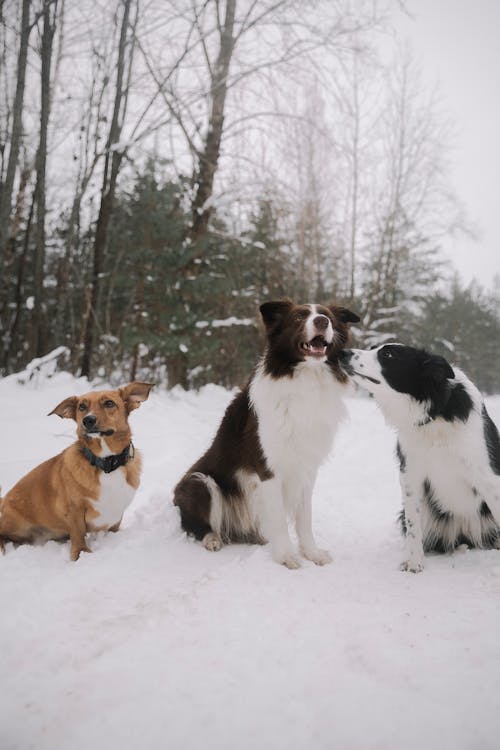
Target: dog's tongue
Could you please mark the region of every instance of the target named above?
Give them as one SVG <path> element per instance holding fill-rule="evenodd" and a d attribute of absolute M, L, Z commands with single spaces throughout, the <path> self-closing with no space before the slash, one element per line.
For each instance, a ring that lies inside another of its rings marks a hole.
<path fill-rule="evenodd" d="M 314 338 L 310 341 L 310 352 L 314 354 L 323 355 L 326 351 L 326 346 L 323 338 L 318 336 Z"/>

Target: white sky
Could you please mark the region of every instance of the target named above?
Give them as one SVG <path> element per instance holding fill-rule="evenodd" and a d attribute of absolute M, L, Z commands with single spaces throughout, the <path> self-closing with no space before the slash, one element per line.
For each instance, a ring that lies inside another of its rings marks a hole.
<path fill-rule="evenodd" d="M 450 242 L 449 252 L 464 281 L 468 282 L 474 277 L 489 287 L 494 275 L 500 273 L 500 44 L 500 0 L 406 0 L 405 5 L 413 18 L 397 14 L 396 25 L 403 38 L 408 38 L 429 84 L 438 82 L 445 110 L 456 125 L 456 137 L 454 147 L 453 185 L 466 210 L 469 219 L 479 231 L 476 241 L 460 235 Z"/>

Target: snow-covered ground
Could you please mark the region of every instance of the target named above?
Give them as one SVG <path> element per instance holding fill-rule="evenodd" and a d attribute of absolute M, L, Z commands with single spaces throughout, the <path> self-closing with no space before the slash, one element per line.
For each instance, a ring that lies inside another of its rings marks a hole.
<path fill-rule="evenodd" d="M 275 565 L 266 547 L 231 546 L 212 554 L 182 535 L 171 495 L 176 480 L 207 445 L 232 394 L 213 386 L 196 393 L 156 393 L 132 416 L 135 444 L 145 455 L 143 482 L 118 534 L 98 535 L 91 542 L 95 554 L 83 554 L 78 563 L 70 563 L 68 544 L 11 548 L 0 562 L 0 747 L 4 750 L 101 750 L 199 750 L 372 750 L 497 750 L 500 746 L 500 551 L 475 551 L 428 558 L 425 573 L 415 575 L 398 572 L 403 546 L 395 521 L 400 503 L 392 434 L 373 404 L 365 398 L 348 398 L 349 421 L 340 431 L 333 453 L 321 470 L 315 490 L 314 523 L 319 543 L 332 551 L 334 563 L 321 569 L 306 561 L 298 572 Z M 0 479 L 4 492 L 31 467 L 66 447 L 74 437 L 73 422 L 45 416 L 64 397 L 88 390 L 88 384 L 61 373 L 37 387 L 18 385 L 14 377 L 0 381 L 1 446 Z M 492 417 L 500 424 L 500 397 L 487 400 Z"/>

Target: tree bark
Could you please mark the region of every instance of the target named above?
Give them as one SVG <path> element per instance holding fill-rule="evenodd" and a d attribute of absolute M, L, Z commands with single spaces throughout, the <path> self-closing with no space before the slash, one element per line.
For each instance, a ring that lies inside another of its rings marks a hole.
<path fill-rule="evenodd" d="M 192 205 L 192 225 L 190 231 L 190 238 L 192 242 L 196 242 L 207 233 L 211 209 L 209 201 L 212 196 L 214 179 L 218 165 L 224 122 L 225 102 L 228 88 L 227 81 L 232 56 L 235 44 L 235 40 L 233 36 L 236 4 L 236 0 L 226 0 L 226 5 L 224 23 L 220 30 L 220 47 L 217 59 L 211 77 L 211 108 L 207 132 L 203 150 L 200 155 L 197 169 L 194 180 L 196 186 L 194 199 Z"/>
<path fill-rule="evenodd" d="M 43 330 L 44 326 L 43 303 L 43 286 L 46 236 L 45 228 L 46 216 L 46 174 L 48 129 L 51 101 L 51 70 L 53 43 L 56 26 L 57 4 L 58 0 L 43 0 L 43 29 L 41 41 L 41 89 L 40 134 L 36 162 L 36 221 L 34 267 L 34 299 L 33 318 L 34 324 L 32 352 L 35 356 L 41 356 L 43 352 Z M 53 7 L 53 14 L 51 18 L 51 7 Z"/>
<path fill-rule="evenodd" d="M 22 136 L 22 118 L 24 99 L 29 37 L 31 32 L 30 17 L 31 0 L 23 0 L 22 9 L 20 42 L 17 66 L 17 74 L 16 89 L 13 107 L 13 114 L 9 154 L 5 181 L 0 190 L 0 260 L 5 257 L 9 231 L 9 225 L 15 176 L 19 159 L 19 154 Z"/>
<path fill-rule="evenodd" d="M 83 351 L 80 371 L 83 376 L 90 377 L 92 369 L 92 357 L 98 322 L 98 312 L 101 293 L 101 280 L 104 267 L 107 233 L 113 209 L 117 180 L 123 154 L 116 149 L 112 150 L 112 146 L 118 143 L 121 135 L 123 120 L 123 104 L 126 100 L 126 92 L 124 88 L 124 78 L 126 63 L 127 34 L 132 0 L 124 0 L 124 4 L 118 52 L 116 87 L 112 120 L 107 141 L 100 205 L 96 228 L 93 251 L 93 262 L 89 308 L 85 323 L 83 341 Z M 130 55 L 134 54 L 132 45 Z"/>

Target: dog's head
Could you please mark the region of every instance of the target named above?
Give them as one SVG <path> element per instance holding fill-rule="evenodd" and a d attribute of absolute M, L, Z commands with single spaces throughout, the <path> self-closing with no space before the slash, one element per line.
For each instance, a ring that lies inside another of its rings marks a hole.
<path fill-rule="evenodd" d="M 306 362 L 314 364 L 329 361 L 344 347 L 348 339 L 348 323 L 359 321 L 359 317 L 346 308 L 334 305 L 328 306 L 309 304 L 298 305 L 288 299 L 263 303 L 260 310 L 266 330 L 268 346 L 266 362 L 269 371 L 273 374 L 284 374 L 291 371 L 297 363 Z"/>
<path fill-rule="evenodd" d="M 74 419 L 77 424 L 77 433 L 79 437 L 84 439 L 109 438 L 113 436 L 121 439 L 130 435 L 128 420 L 129 413 L 147 399 L 153 384 L 134 382 L 115 390 L 107 390 L 91 392 L 80 396 L 72 396 L 62 401 L 50 414 L 56 414 L 61 417 Z"/>
<path fill-rule="evenodd" d="M 449 363 L 443 357 L 431 354 L 421 349 L 394 343 L 380 346 L 370 350 L 347 349 L 340 353 L 339 360 L 342 368 L 355 382 L 373 394 L 379 404 L 388 406 L 394 398 L 394 394 L 401 394 L 419 403 L 428 403 L 433 405 L 434 409 L 446 400 L 450 390 L 450 380 L 455 379 L 455 373 Z"/>

